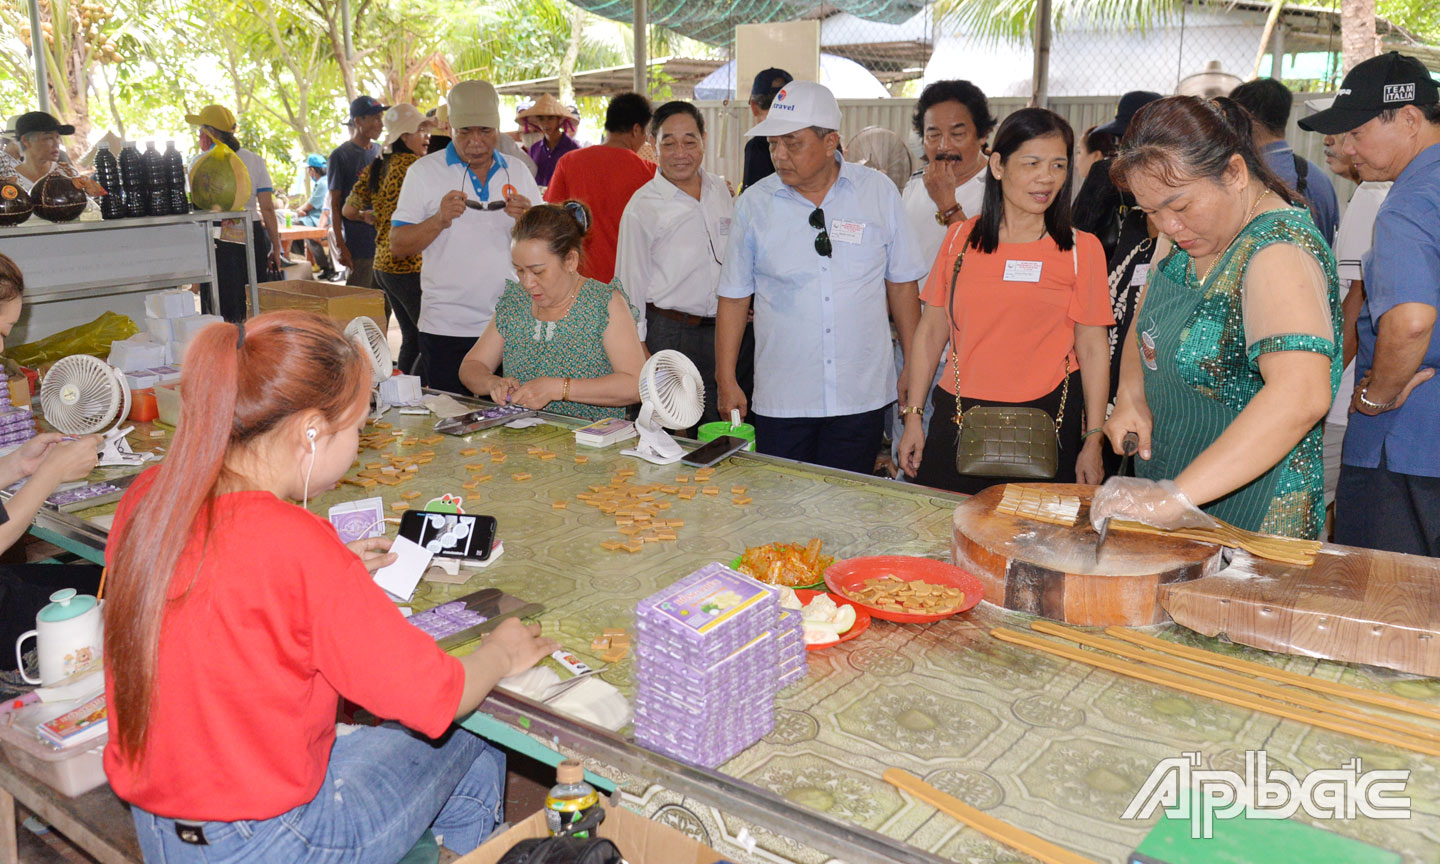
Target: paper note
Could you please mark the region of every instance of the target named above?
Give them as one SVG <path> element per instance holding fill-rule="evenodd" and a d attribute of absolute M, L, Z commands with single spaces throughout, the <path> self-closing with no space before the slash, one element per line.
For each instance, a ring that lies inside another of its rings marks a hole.
<path fill-rule="evenodd" d="M 409 602 L 415 589 L 428 567 L 433 556 L 431 552 L 404 537 L 397 537 L 389 550 L 398 556 L 398 561 L 377 571 L 374 575 L 375 582 L 399 602 Z"/>

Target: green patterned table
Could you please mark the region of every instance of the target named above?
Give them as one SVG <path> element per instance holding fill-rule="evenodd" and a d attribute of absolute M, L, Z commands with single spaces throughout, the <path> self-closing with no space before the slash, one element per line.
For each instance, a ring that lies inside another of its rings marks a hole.
<path fill-rule="evenodd" d="M 1318 823 L 1326 828 L 1401 852 L 1411 863 L 1440 861 L 1440 767 L 1435 760 L 1131 680 L 1000 642 L 987 635 L 993 625 L 1024 626 L 1024 617 L 984 604 L 968 614 L 926 627 L 877 621 L 858 639 L 811 655 L 808 679 L 779 694 L 775 732 L 712 773 L 687 768 L 506 693 L 492 696 L 487 708 L 558 750 L 585 758 L 591 769 L 613 780 L 636 809 L 692 832 L 736 860 L 820 863 L 831 859 L 995 862 L 1026 860 L 882 782 L 884 769 L 902 767 L 984 811 L 1100 861 L 1124 861 L 1155 820 L 1127 822 L 1119 816 L 1159 760 L 1198 750 L 1204 767 L 1243 770 L 1245 750 L 1265 749 L 1273 767 L 1304 773 L 1337 768 L 1357 754 L 1366 768 L 1410 768 L 1411 818 L 1399 821 L 1364 819 Z M 747 455 L 721 463 L 711 481 L 722 494 L 673 501 L 666 517 L 686 520 L 675 542 L 649 544 L 638 554 L 601 550 L 599 541 L 618 538 L 612 518 L 574 498 L 622 468 L 635 471 L 631 483 L 673 483 L 686 466 L 654 466 L 618 454 L 622 447 L 577 449 L 567 425 L 556 423 L 526 430 L 500 429 L 386 452 L 433 450 L 436 456 L 410 484 L 363 491 L 347 484 L 313 498 L 310 509 L 321 514 L 340 501 L 380 494 L 389 506 L 414 489 L 414 506 L 445 493 L 467 495 L 466 510 L 497 516 L 506 553 L 463 585 L 422 582 L 413 605 L 422 608 L 489 586 L 545 604 L 544 631 L 590 661 L 589 642 L 606 627 L 631 627 L 636 601 L 707 562 L 730 559 L 747 545 L 821 537 L 827 551 L 843 557 L 891 553 L 947 558 L 955 495 Z M 1440 682 L 1241 648 L 1170 627 L 1158 634 L 1308 674 L 1440 703 Z M 394 430 L 424 436 L 430 419 L 390 413 Z M 601 674 L 627 694 L 633 690 L 628 659 Z M 501 448 L 508 457 L 502 465 L 458 451 L 483 444 Z M 469 463 L 485 463 L 493 479 L 468 491 Z M 728 491 L 743 484 L 754 503 L 738 507 Z M 557 454 L 547 461 L 527 452 L 537 446 Z"/>

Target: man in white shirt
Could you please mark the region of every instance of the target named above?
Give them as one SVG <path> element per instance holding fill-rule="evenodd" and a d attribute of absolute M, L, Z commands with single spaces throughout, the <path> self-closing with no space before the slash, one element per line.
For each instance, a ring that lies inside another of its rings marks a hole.
<path fill-rule="evenodd" d="M 662 105 L 654 114 L 651 127 L 659 160 L 656 176 L 636 191 L 624 210 L 619 228 L 616 274 L 632 305 L 645 313 L 639 324 L 640 336 L 652 353 L 666 349 L 679 350 L 695 363 L 705 383 L 706 406 L 700 422 L 718 420 L 714 359 L 717 289 L 729 235 L 733 203 L 724 179 L 701 169 L 705 148 L 704 119 L 691 103 L 674 101 Z"/>
<path fill-rule="evenodd" d="M 902 194 L 906 219 L 924 260 L 933 264 L 949 226 L 961 223 L 980 213 L 988 170 L 987 141 L 996 124 L 984 92 L 967 80 L 940 80 L 925 87 L 917 101 L 913 117 L 914 131 L 923 144 L 925 166 L 908 180 Z M 905 427 L 896 407 L 890 419 L 892 435 L 892 464 Z M 927 432 L 934 407 L 926 399 L 922 423 Z M 897 374 L 904 366 L 898 338 L 894 349 Z M 931 388 L 946 369 L 941 363 Z"/>
<path fill-rule="evenodd" d="M 879 455 L 887 406 L 906 397 L 892 364 L 888 310 L 907 356 L 920 311 L 917 282 L 928 270 L 905 223 L 903 205 L 894 183 L 879 171 L 843 161 L 838 154 L 841 113 L 833 94 L 820 83 L 795 81 L 779 91 L 766 120 L 746 134 L 766 136 L 777 173 L 754 184 L 737 202 L 718 292 L 716 370 L 721 415 L 749 408 L 736 378 L 736 363 L 752 299 L 756 339 L 754 403 L 757 450 L 772 455 L 870 474 Z"/>
<path fill-rule="evenodd" d="M 427 387 L 458 393 L 468 393 L 459 377 L 460 363 L 493 317 L 495 304 L 514 273 L 510 253 L 510 231 L 516 219 L 541 197 L 539 190 L 527 168 L 509 161 L 497 151 L 500 119 L 498 94 L 490 83 L 476 80 L 457 83 L 448 94 L 448 114 L 454 137 L 446 148 L 413 162 L 405 177 L 391 224 L 391 253 L 399 258 L 423 253 L 421 276 L 422 300 L 419 322 L 422 361 Z"/>

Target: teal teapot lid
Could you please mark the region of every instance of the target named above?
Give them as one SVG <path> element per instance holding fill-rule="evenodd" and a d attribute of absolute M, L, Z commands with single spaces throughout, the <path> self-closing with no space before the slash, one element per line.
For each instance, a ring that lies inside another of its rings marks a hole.
<path fill-rule="evenodd" d="M 98 605 L 98 599 L 89 595 L 79 595 L 74 588 L 66 588 L 57 591 L 50 596 L 51 603 L 42 608 L 36 617 L 39 622 L 52 623 L 68 620 L 85 614 Z"/>

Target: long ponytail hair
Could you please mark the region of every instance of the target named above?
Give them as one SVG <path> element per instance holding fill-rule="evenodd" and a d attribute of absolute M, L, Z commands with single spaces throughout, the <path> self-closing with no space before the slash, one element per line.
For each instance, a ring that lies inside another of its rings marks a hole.
<path fill-rule="evenodd" d="M 187 593 L 199 572 L 177 573 L 178 562 L 194 538 L 208 535 L 219 487 L 228 472 L 224 462 L 231 449 L 254 442 L 300 411 L 319 410 L 331 425 L 341 424 L 370 385 L 367 361 L 334 321 L 309 312 L 285 311 L 260 315 L 242 328 L 230 323 L 214 323 L 200 332 L 187 349 L 181 385 L 184 397 L 173 444 L 158 470 L 153 485 L 134 508 L 117 538 L 112 538 L 105 612 L 104 652 L 115 692 L 110 721 L 122 752 L 135 759 L 144 752 L 153 692 L 161 626 L 175 580 L 185 580 Z"/>
<path fill-rule="evenodd" d="M 1192 96 L 1172 96 L 1155 101 L 1143 107 L 1131 121 L 1111 168 L 1111 180 L 1122 190 L 1129 192 L 1129 178 L 1141 172 L 1148 172 L 1167 184 L 1175 185 L 1193 179 L 1221 180 L 1235 155 L 1241 156 L 1250 175 L 1290 205 L 1303 205 L 1303 199 L 1268 166 L 1254 145 L 1252 119 L 1242 106 L 1228 98 L 1205 99 Z"/>

